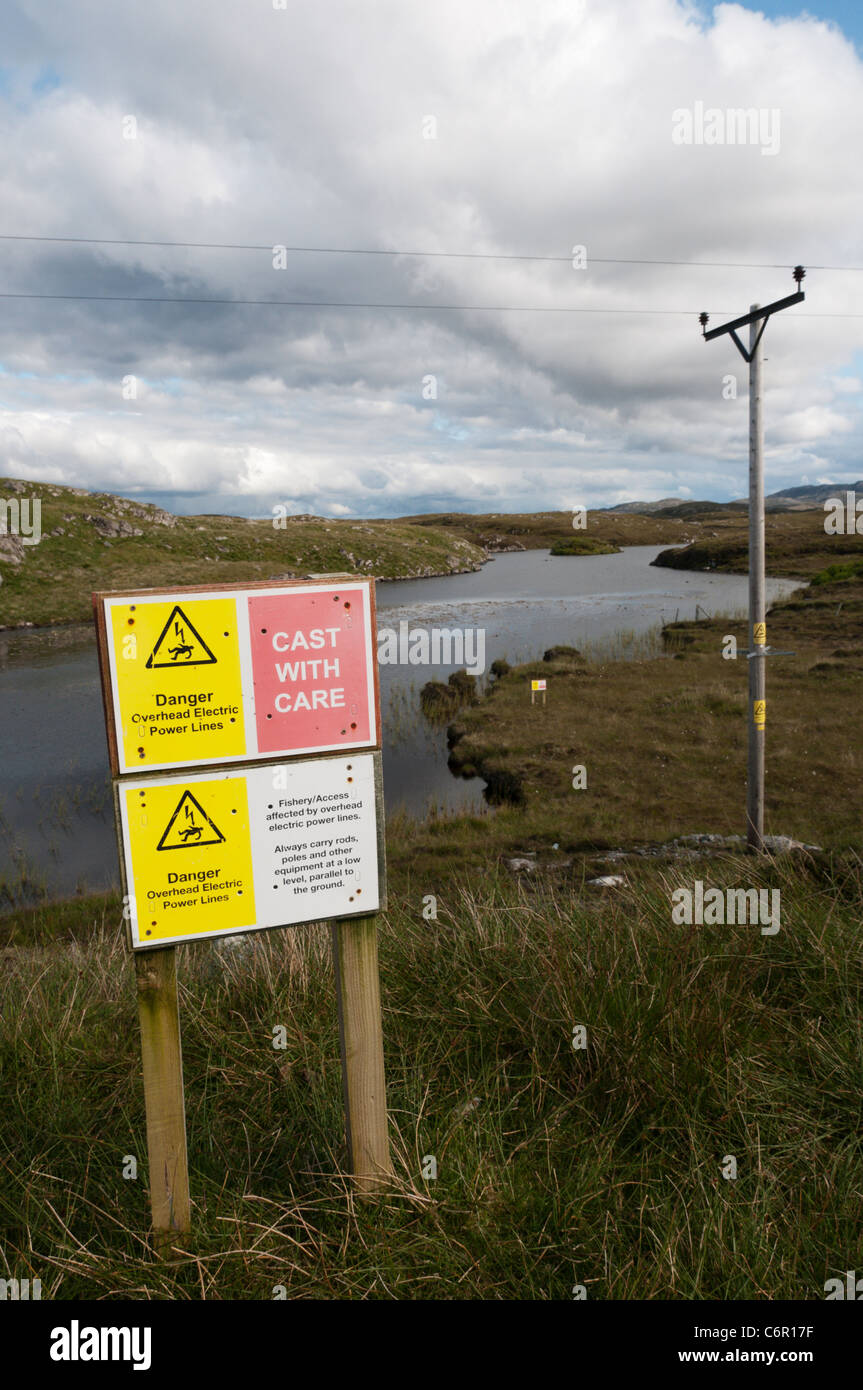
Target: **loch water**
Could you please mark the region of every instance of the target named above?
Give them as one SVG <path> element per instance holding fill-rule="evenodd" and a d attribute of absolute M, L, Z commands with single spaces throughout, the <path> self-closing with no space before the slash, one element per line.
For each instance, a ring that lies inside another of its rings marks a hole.
<path fill-rule="evenodd" d="M 0 766 L 0 909 L 46 892 L 52 896 L 117 886 L 119 879 L 104 721 L 94 634 L 89 627 L 0 631 L 0 728 L 3 732 Z M 538 657 L 552 644 L 574 645 L 592 658 L 660 655 L 662 623 L 708 615 L 743 616 L 747 605 L 747 577 L 654 568 L 650 563 L 663 547 L 628 547 L 618 554 L 586 557 L 550 557 L 548 550 L 499 554 L 477 572 L 438 578 L 384 582 L 377 584 L 378 630 L 441 630 L 483 633 L 485 681 L 491 662 L 501 657 L 513 664 Z M 445 680 L 457 664 L 433 667 L 396 663 L 379 666 L 384 736 L 384 788 L 387 814 L 401 807 L 413 816 L 487 810 L 480 779 L 465 781 L 449 773 L 444 728 L 429 723 L 420 712 L 419 691 L 427 680 Z M 793 580 L 767 580 L 768 602 L 799 587 Z"/>

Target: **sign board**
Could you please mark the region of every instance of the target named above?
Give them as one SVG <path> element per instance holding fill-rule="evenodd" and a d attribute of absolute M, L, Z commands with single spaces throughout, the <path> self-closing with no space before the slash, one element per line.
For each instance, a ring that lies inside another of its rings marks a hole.
<path fill-rule="evenodd" d="M 373 580 L 323 574 L 287 584 L 220 585 L 93 594 L 129 939 L 135 956 L 147 1127 L 151 1212 L 157 1252 L 165 1251 L 191 1224 L 175 949 L 178 944 L 330 919 L 350 1169 L 360 1193 L 375 1191 L 391 1177 L 377 955 L 376 913 L 385 906 L 381 751 L 380 731 Z"/>
<path fill-rule="evenodd" d="M 284 764 L 271 764 L 155 777 L 122 779 L 116 786 L 125 888 L 129 903 L 131 946 L 136 950 L 324 919 L 366 915 L 381 909 L 379 864 L 382 854 L 380 754 L 359 753 Z"/>
<path fill-rule="evenodd" d="M 258 584 L 94 595 L 112 773 L 117 774 L 380 746 L 373 580 L 347 578 L 324 581 L 296 581 L 286 585 Z"/>
<path fill-rule="evenodd" d="M 531 691 L 546 691 L 546 679 L 535 679 L 531 681 Z"/>

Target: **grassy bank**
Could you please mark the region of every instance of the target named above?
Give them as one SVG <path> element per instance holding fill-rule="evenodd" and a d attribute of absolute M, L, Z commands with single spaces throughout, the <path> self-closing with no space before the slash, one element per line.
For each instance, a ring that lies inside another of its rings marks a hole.
<path fill-rule="evenodd" d="M 176 517 L 162 510 L 106 494 L 91 494 L 76 489 L 0 480 L 0 495 L 9 497 L 16 488 L 25 497 L 42 499 L 40 544 L 27 546 L 10 536 L 0 548 L 0 621 L 1 625 L 91 622 L 91 594 L 94 590 L 288 578 L 313 573 L 350 571 L 384 578 L 419 577 L 477 569 L 486 556 L 479 547 L 441 526 L 420 529 L 399 521 L 286 520 L 284 525 L 224 516 Z"/>
<path fill-rule="evenodd" d="M 863 535 L 827 535 L 824 530 L 825 513 L 822 508 L 798 512 L 768 512 L 765 521 L 765 553 L 766 570 L 769 575 L 808 579 L 831 565 L 863 560 Z M 688 545 L 663 552 L 654 562 L 657 566 L 744 574 L 748 572 L 748 515 L 738 509 L 728 509 L 710 518 L 702 516 L 701 534 Z"/>
<path fill-rule="evenodd" d="M 822 1298 L 825 1279 L 854 1265 L 860 1202 L 861 864 L 816 868 L 787 860 L 745 869 L 746 882 L 781 888 L 782 930 L 769 938 L 753 927 L 673 927 L 668 895 L 693 872 L 655 870 L 617 896 L 595 898 L 580 883 L 483 875 L 391 876 L 391 907 L 381 922 L 381 967 L 390 1114 L 397 1180 L 388 1197 L 357 1207 L 346 1191 L 339 1060 L 328 939 L 324 927 L 262 934 L 246 959 L 198 946 L 180 950 L 182 1025 L 195 1230 L 173 1264 L 155 1265 L 147 1250 L 146 1152 L 133 973 L 119 939 L 119 902 L 106 899 L 19 917 L 17 947 L 3 951 L 0 1069 L 5 1100 L 0 1117 L 0 1273 L 42 1279 L 43 1297 L 269 1299 L 277 1283 L 299 1298 L 569 1299 L 577 1282 L 594 1298 Z M 711 882 L 740 882 L 744 867 L 731 860 L 711 866 Z M 422 896 L 437 894 L 437 920 L 423 920 Z M 138 1180 L 121 1177 L 126 1154 L 138 1156 Z M 276 1023 L 287 1028 L 287 1050 L 271 1047 Z M 573 1050 L 573 1027 L 587 1026 L 587 1048 Z M 737 1158 L 737 1180 L 721 1177 L 727 1154 Z M 437 1158 L 437 1180 L 421 1177 L 428 1155 Z"/>
<path fill-rule="evenodd" d="M 453 512 L 415 515 L 402 519 L 416 527 L 426 529 L 442 525 L 462 539 L 491 551 L 546 549 L 575 540 L 577 545 L 583 541 L 605 548 L 592 553 L 610 553 L 625 546 L 682 544 L 701 538 L 709 521 L 712 529 L 712 513 L 691 517 L 669 516 L 661 514 L 613 513 L 600 510 L 588 512 L 585 529 L 573 529 L 573 511 L 474 514 Z M 591 553 L 579 549 L 572 553 Z"/>
<path fill-rule="evenodd" d="M 481 862 L 491 848 L 511 852 L 559 843 L 562 851 L 668 839 L 697 830 L 731 835 L 744 829 L 748 682 L 745 623 L 717 620 L 671 624 L 664 634 L 672 659 L 589 663 L 563 649 L 497 677 L 485 698 L 451 716 L 452 765 L 494 781 L 519 802 L 473 836 L 461 826 L 439 826 L 436 853 L 459 855 L 463 862 Z M 765 830 L 828 847 L 860 846 L 863 821 L 863 755 L 858 734 L 863 678 L 863 576 L 853 571 L 845 577 L 825 577 L 771 610 L 767 628 L 770 645 L 796 654 L 769 659 Z M 547 704 L 530 704 L 530 680 L 547 679 Z M 726 634 L 737 639 L 738 659 L 723 659 Z M 573 767 L 587 768 L 587 788 L 573 789 Z"/>

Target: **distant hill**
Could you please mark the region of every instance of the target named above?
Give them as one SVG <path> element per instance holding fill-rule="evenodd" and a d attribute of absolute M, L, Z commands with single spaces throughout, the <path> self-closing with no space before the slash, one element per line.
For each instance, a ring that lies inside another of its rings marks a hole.
<path fill-rule="evenodd" d="M 710 501 L 679 501 L 674 505 L 661 508 L 661 517 L 666 518 L 693 519 L 698 517 L 702 518 L 721 515 L 726 516 L 730 513 L 748 513 L 748 502 L 740 502 L 718 503 Z"/>
<path fill-rule="evenodd" d="M 765 510 L 770 512 L 820 509 L 828 499 L 852 490 L 863 498 L 863 480 L 851 484 L 841 483 L 803 485 L 780 490 L 767 496 L 765 500 Z M 613 513 L 652 514 L 660 512 L 670 517 L 688 518 L 707 513 L 748 508 L 748 499 L 744 497 L 724 504 L 709 500 L 694 501 L 672 497 L 652 502 L 637 501 L 623 503 L 601 510 Z"/>
<path fill-rule="evenodd" d="M 628 513 L 647 514 L 677 506 L 683 499 L 676 497 L 671 497 L 652 502 L 637 501 L 621 503 L 611 507 L 596 509 L 603 511 L 624 514 Z M 718 504 L 702 504 L 708 506 Z"/>
<path fill-rule="evenodd" d="M 799 509 L 806 507 L 820 506 L 831 497 L 842 496 L 848 491 L 855 491 L 859 496 L 863 496 L 863 479 L 853 483 L 839 483 L 799 486 L 781 490 L 771 495 L 766 501 L 787 500 L 788 509 Z"/>

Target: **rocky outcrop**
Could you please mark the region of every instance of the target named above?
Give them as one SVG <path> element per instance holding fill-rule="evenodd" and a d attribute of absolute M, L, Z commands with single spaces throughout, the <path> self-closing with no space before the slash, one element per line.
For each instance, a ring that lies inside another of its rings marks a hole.
<path fill-rule="evenodd" d="M 610 850 L 598 858 L 598 862 L 605 864 L 618 862 L 630 858 L 666 858 L 672 860 L 696 859 L 724 854 L 745 852 L 747 848 L 747 838 L 739 834 L 726 836 L 708 833 L 696 833 L 678 837 L 664 844 Z M 762 837 L 766 852 L 776 855 L 793 852 L 822 853 L 821 847 L 805 843 L 784 835 L 770 835 Z"/>
<path fill-rule="evenodd" d="M 481 536 L 478 541 L 489 554 L 497 554 L 513 552 L 523 552 L 528 548 L 521 543 L 499 536 Z"/>
<path fill-rule="evenodd" d="M 100 535 L 107 537 L 141 536 L 144 532 L 121 517 L 107 516 L 96 514 L 84 514 L 82 519 L 93 526 Z"/>
<path fill-rule="evenodd" d="M 16 566 L 22 563 L 25 553 L 25 546 L 18 536 L 10 534 L 0 534 L 0 561 Z"/>

